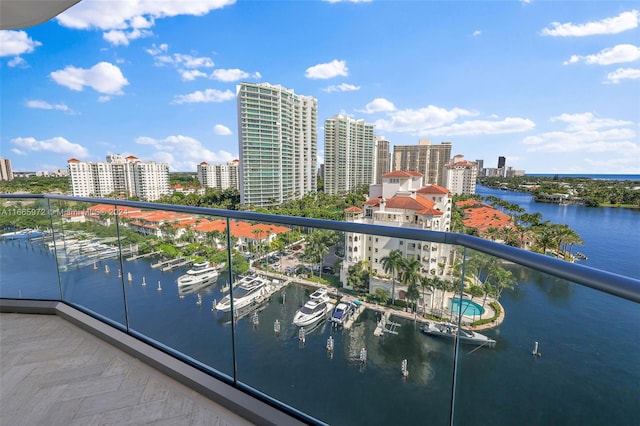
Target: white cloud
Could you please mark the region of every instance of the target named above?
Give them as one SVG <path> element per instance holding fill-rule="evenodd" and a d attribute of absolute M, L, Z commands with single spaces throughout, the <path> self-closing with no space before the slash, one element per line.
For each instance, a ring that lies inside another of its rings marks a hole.
<path fill-rule="evenodd" d="M 640 47 L 629 44 L 621 44 L 613 47 L 601 50 L 599 53 L 585 56 L 583 57 L 576 55 L 572 55 L 571 58 L 563 63 L 565 65 L 578 62 L 581 60 L 588 64 L 609 65 L 619 63 L 633 62 L 640 59 Z"/>
<path fill-rule="evenodd" d="M 55 137 L 47 140 L 39 141 L 32 137 L 24 138 L 21 137 L 17 138 L 11 139 L 11 143 L 17 147 L 12 151 L 20 154 L 18 155 L 26 155 L 27 152 L 49 152 L 57 154 L 63 154 L 81 158 L 88 156 L 88 150 L 84 147 L 78 144 L 72 143 L 62 137 Z"/>
<path fill-rule="evenodd" d="M 332 78 L 338 76 L 348 76 L 348 69 L 346 65 L 346 61 L 334 59 L 334 60 L 328 63 L 317 64 L 306 69 L 305 75 L 307 78 L 314 79 L 327 79 Z"/>
<path fill-rule="evenodd" d="M 629 121 L 601 118 L 597 118 L 592 113 L 589 112 L 585 113 L 581 113 L 569 114 L 565 113 L 551 118 L 550 122 L 559 122 L 566 123 L 566 130 L 574 131 L 591 130 L 595 130 L 603 128 L 627 126 L 631 125 L 634 123 Z"/>
<path fill-rule="evenodd" d="M 224 91 L 220 91 L 216 89 L 207 89 L 203 91 L 197 91 L 189 94 L 183 95 L 178 95 L 174 97 L 174 101 L 172 103 L 176 104 L 191 103 L 201 103 L 222 102 L 234 99 L 235 95 L 232 91 L 228 90 Z"/>
<path fill-rule="evenodd" d="M 30 100 L 25 103 L 28 108 L 40 109 L 51 110 L 56 110 L 63 111 L 69 113 L 74 113 L 67 105 L 63 104 L 51 104 L 45 101 L 41 100 Z"/>
<path fill-rule="evenodd" d="M 30 38 L 25 31 L 2 30 L 0 33 L 0 57 L 9 56 L 15 56 L 33 52 L 35 48 L 43 44 Z"/>
<path fill-rule="evenodd" d="M 381 119 L 376 121 L 375 125 L 377 131 L 406 132 L 421 135 L 426 134 L 430 131 L 439 127 L 452 123 L 461 117 L 478 115 L 478 113 L 460 108 L 454 108 L 450 110 L 430 105 L 416 110 L 408 109 L 395 111 L 388 114 L 389 119 Z"/>
<path fill-rule="evenodd" d="M 140 38 L 148 37 L 154 34 L 148 30 L 142 30 L 135 28 L 129 31 L 117 30 L 111 30 L 107 32 L 103 33 L 103 38 L 110 43 L 115 46 L 120 45 L 128 46 L 130 41 Z"/>
<path fill-rule="evenodd" d="M 151 48 L 147 49 L 145 49 L 146 52 L 153 56 L 157 55 L 161 53 L 169 51 L 168 50 L 168 44 L 164 43 L 163 43 L 158 46 L 157 47 L 154 43 Z"/>
<path fill-rule="evenodd" d="M 326 88 L 322 89 L 323 91 L 331 93 L 332 92 L 339 92 L 356 91 L 360 90 L 360 86 L 353 85 L 344 83 L 343 83 L 339 85 L 333 85 L 329 86 Z"/>
<path fill-rule="evenodd" d="M 9 67 L 13 67 L 28 68 L 29 66 L 26 60 L 19 56 L 17 56 L 9 60 L 7 64 Z"/>
<path fill-rule="evenodd" d="M 471 34 L 475 37 L 480 36 L 482 33 L 482 31 L 480 30 L 476 30 Z"/>
<path fill-rule="evenodd" d="M 214 133 L 218 135 L 231 135 L 232 133 L 230 129 L 228 127 L 221 124 L 216 124 L 214 127 Z"/>
<path fill-rule="evenodd" d="M 614 71 L 607 74 L 607 82 L 618 83 L 622 80 L 629 79 L 631 80 L 636 79 L 640 79 L 640 69 L 628 68 L 619 68 Z"/>
<path fill-rule="evenodd" d="M 501 134 L 523 132 L 528 131 L 534 128 L 535 124 L 532 120 L 514 117 L 508 117 L 500 121 L 478 120 L 471 120 L 453 124 L 433 129 L 428 132 L 429 135 L 448 136 L 479 135 L 484 135 Z"/>
<path fill-rule="evenodd" d="M 585 36 L 607 34 L 615 34 L 638 27 L 638 20 L 640 13 L 636 10 L 624 12 L 617 16 L 612 18 L 608 18 L 598 21 L 588 22 L 583 24 L 563 23 L 553 22 L 546 28 L 541 31 L 541 34 L 547 36 L 575 37 Z"/>
<path fill-rule="evenodd" d="M 111 95 L 122 94 L 122 88 L 129 84 L 118 67 L 108 62 L 101 62 L 88 69 L 77 68 L 73 66 L 68 66 L 61 70 L 55 71 L 50 74 L 56 83 L 76 91 L 82 91 L 85 86 L 90 87 L 99 93 Z"/>
<path fill-rule="evenodd" d="M 195 139 L 184 135 L 176 135 L 161 139 L 156 139 L 148 137 L 139 137 L 134 140 L 138 144 L 151 146 L 158 151 L 152 156 L 155 160 L 169 163 L 171 169 L 175 171 L 195 171 L 198 164 L 204 161 L 211 163 L 224 163 L 231 161 L 235 158 L 231 153 L 221 150 L 217 152 L 212 151 L 204 147 L 202 143 Z"/>
<path fill-rule="evenodd" d="M 145 0 L 129 0 L 125 2 L 119 2 L 99 0 L 84 0 L 60 15 L 56 18 L 61 25 L 76 29 L 99 29 L 107 32 L 103 35 L 105 40 L 113 44 L 122 44 L 127 45 L 130 40 L 152 34 L 148 29 L 154 26 L 156 19 L 185 15 L 202 16 L 215 9 L 221 8 L 235 3 L 235 0 L 165 0 L 161 1 Z M 112 29 L 121 33 L 112 33 Z"/>
<path fill-rule="evenodd" d="M 183 81 L 192 81 L 196 79 L 196 78 L 205 77 L 207 76 L 207 74 L 199 70 L 182 70 L 180 73 Z"/>
<path fill-rule="evenodd" d="M 111 96 L 103 95 L 101 96 L 99 96 L 97 100 L 99 101 L 97 102 L 104 103 L 109 102 L 112 98 Z"/>
<path fill-rule="evenodd" d="M 560 122 L 566 124 L 563 130 L 547 132 L 533 136 L 529 136 L 523 139 L 523 144 L 530 145 L 529 152 L 596 152 L 600 153 L 607 152 L 623 152 L 636 158 L 640 151 L 638 144 L 632 141 L 636 136 L 635 130 L 631 127 L 635 123 L 628 121 L 595 117 L 592 113 L 581 113 L 577 114 L 564 114 L 551 118 L 550 122 Z"/>
<path fill-rule="evenodd" d="M 388 112 L 397 110 L 392 102 L 386 99 L 382 98 L 377 98 L 370 102 L 366 105 L 364 110 L 358 110 L 359 112 L 370 113 L 368 114 L 379 112 Z"/>
<path fill-rule="evenodd" d="M 247 78 L 257 79 L 261 78 L 261 74 L 258 72 L 251 74 L 236 68 L 237 69 L 216 69 L 211 73 L 210 78 L 216 80 L 224 82 L 231 82 L 238 81 L 242 79 L 249 79 Z"/>

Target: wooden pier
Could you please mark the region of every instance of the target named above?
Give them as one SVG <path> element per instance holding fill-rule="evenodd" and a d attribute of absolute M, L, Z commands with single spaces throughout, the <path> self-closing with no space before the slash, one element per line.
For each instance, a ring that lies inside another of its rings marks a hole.
<path fill-rule="evenodd" d="M 364 304 L 362 304 L 358 306 L 354 312 L 345 323 L 343 328 L 346 330 L 352 329 L 351 328 L 362 312 L 364 312 L 366 308 Z"/>
<path fill-rule="evenodd" d="M 150 266 L 153 268 L 163 268 L 172 264 L 181 262 L 187 259 L 183 257 L 181 258 L 173 259 L 157 262 L 159 263 L 153 264 Z"/>
<path fill-rule="evenodd" d="M 176 263 L 172 263 L 166 266 L 161 269 L 162 272 L 170 271 L 176 268 L 188 265 L 189 265 L 194 262 L 190 259 L 186 259 L 186 260 Z"/>
<path fill-rule="evenodd" d="M 145 258 L 160 254 L 162 252 L 158 251 L 154 251 L 146 254 L 132 256 L 126 259 L 127 261 L 131 261 L 143 258 Z"/>

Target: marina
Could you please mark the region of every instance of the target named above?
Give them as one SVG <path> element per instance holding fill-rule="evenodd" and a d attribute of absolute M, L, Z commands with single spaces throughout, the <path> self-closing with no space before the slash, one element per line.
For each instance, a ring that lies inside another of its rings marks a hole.
<path fill-rule="evenodd" d="M 299 341 L 299 328 L 292 323 L 296 312 L 316 289 L 280 279 L 276 290 L 251 312 L 233 322 L 229 313 L 211 308 L 225 296 L 221 289 L 229 284 L 224 273 L 211 284 L 189 293 L 180 292 L 177 280 L 188 271 L 185 267 L 165 272 L 151 266 L 151 257 L 122 263 L 111 257 L 60 273 L 64 298 L 124 325 L 123 294 L 127 296 L 129 328 L 230 376 L 237 364 L 238 380 L 332 424 L 414 424 L 416 418 L 428 418 L 434 424 L 449 423 L 453 349 L 452 340 L 425 335 L 411 314 L 399 312 L 390 314 L 387 320 L 397 324 L 396 334 L 382 332 L 374 337 L 383 308 L 361 303 L 344 327 L 332 327 L 332 321 L 323 321 L 304 330 L 304 345 Z M 636 306 L 631 303 L 510 264 L 509 268 L 519 279 L 517 290 L 505 292 L 500 301 L 508 315 L 500 327 L 481 332 L 496 343 L 494 348 L 464 345 L 458 363 L 456 423 L 468 424 L 546 423 L 549 418 L 569 422 L 623 424 L 640 415 L 636 404 L 640 342 L 627 336 L 640 319 Z M 17 283 L 15 287 L 2 286 L 3 298 L 35 293 L 42 299 L 54 299 L 60 295 L 54 252 L 47 249 L 46 242 L 7 240 L 0 242 L 1 279 Z M 600 244 L 587 244 L 583 251 L 595 267 L 615 265 L 628 275 L 638 274 L 633 262 L 608 253 Z M 638 216 L 633 212 L 607 212 L 606 216 L 592 218 L 609 238 L 599 240 L 631 253 L 628 240 L 617 240 L 615 232 L 607 231 L 607 217 L 629 217 L 627 222 L 616 220 L 616 226 L 631 230 Z M 305 386 L 311 380 L 323 389 L 331 389 L 338 378 L 343 386 L 340 395 L 322 394 Z M 530 389 L 546 389 L 536 397 L 536 412 L 522 413 L 516 408 L 531 401 Z M 557 407 L 558 398 L 566 398 L 566 403 L 582 407 L 583 412 L 569 414 Z M 592 320 L 603 312 L 616 312 L 616 322 L 604 325 Z M 231 353 L 232 327 L 235 327 L 235 361 Z M 370 403 L 382 399 L 385 405 L 372 411 Z M 412 406 L 407 415 L 392 407 Z M 576 209 L 581 207 L 548 205 L 556 209 Z M 575 353 L 598 356 L 581 356 L 577 363 Z M 336 298 L 336 303 L 354 299 Z M 588 210 L 585 214 L 595 214 L 599 210 Z M 104 274 L 105 264 L 111 272 Z"/>

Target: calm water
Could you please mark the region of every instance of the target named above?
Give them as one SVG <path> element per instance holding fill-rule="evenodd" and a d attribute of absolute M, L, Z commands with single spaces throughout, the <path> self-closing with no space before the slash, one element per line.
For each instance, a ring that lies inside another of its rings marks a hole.
<path fill-rule="evenodd" d="M 516 291 L 505 293 L 501 300 L 508 317 L 500 327 L 485 333 L 498 341 L 495 350 L 462 347 L 457 380 L 455 422 L 462 425 L 565 424 L 638 424 L 640 392 L 640 311 L 637 305 L 515 266 L 511 268 L 520 281 Z M 307 334 L 305 345 L 299 344 L 297 328 L 290 323 L 297 308 L 303 304 L 311 291 L 293 284 L 275 294 L 259 312 L 259 325 L 253 325 L 249 315 L 237 321 L 236 342 L 238 380 L 334 425 L 383 425 L 448 424 L 453 362 L 452 344 L 421 335 L 413 322 L 391 318 L 400 324 L 397 335 L 372 336 L 378 314 L 367 310 L 350 331 L 334 331 L 324 323 Z M 185 271 L 162 272 L 150 268 L 150 259 L 123 263 L 125 282 L 117 277 L 119 262 L 106 260 L 94 271 L 91 266 L 60 273 L 64 297 L 120 322 L 126 322 L 121 302 L 126 299 L 131 328 L 179 350 L 229 376 L 233 373 L 230 316 L 210 310 L 213 300 L 221 300 L 220 283 L 201 293 L 201 306 L 195 293 L 178 297 L 176 278 Z M 540 211 L 548 221 L 570 224 L 581 236 L 587 245 L 577 248 L 589 257 L 586 265 L 640 278 L 638 251 L 640 211 L 618 209 L 598 209 L 535 203 L 525 194 L 479 188 L 479 192 L 499 196 L 533 211 Z M 3 297 L 26 296 L 37 292 L 40 298 L 60 297 L 53 254 L 37 243 L 0 242 L 0 289 Z M 401 360 L 408 359 L 409 379 L 403 379 L 400 373 Z M 332 335 L 336 343 L 333 356 L 326 352 L 326 340 Z M 541 359 L 530 356 L 534 341 L 540 342 Z M 364 346 L 368 353 L 366 366 L 359 362 L 359 353 Z M 272 331 L 275 319 L 283 325 L 279 336 Z M 109 265 L 112 273 L 104 275 L 104 263 Z M 129 271 L 134 277 L 130 284 L 125 278 Z M 144 275 L 147 287 L 140 285 Z M 156 289 L 161 280 L 162 292 Z"/>

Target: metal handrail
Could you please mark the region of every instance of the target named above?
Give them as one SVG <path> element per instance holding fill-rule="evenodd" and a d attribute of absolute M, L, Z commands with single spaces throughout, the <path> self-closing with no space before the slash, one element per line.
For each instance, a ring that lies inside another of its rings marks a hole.
<path fill-rule="evenodd" d="M 146 202 L 85 197 L 77 197 L 54 194 L 0 194 L 0 198 L 19 199 L 43 199 L 103 204 L 224 217 L 239 220 L 275 223 L 284 225 L 325 229 L 354 233 L 369 234 L 404 239 L 457 245 L 504 259 L 538 271 L 638 303 L 640 303 L 640 280 L 625 276 L 561 260 L 465 234 L 418 229 L 337 221 L 260 213 L 253 212 Z"/>

